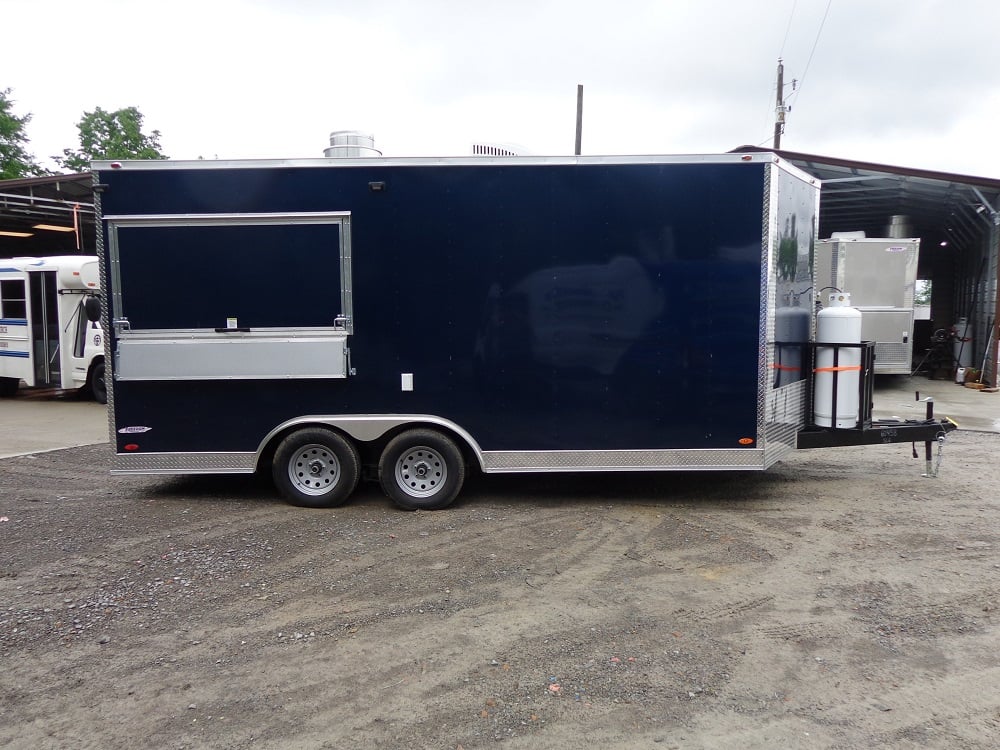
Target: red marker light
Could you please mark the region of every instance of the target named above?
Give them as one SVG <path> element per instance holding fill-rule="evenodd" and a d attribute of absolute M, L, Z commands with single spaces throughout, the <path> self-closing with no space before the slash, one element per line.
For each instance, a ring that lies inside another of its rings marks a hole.
<path fill-rule="evenodd" d="M 109 166 L 113 169 L 120 169 L 123 165 L 119 162 L 112 162 Z"/>
<path fill-rule="evenodd" d="M 139 445 L 134 443 L 130 443 L 125 445 L 124 448 L 125 451 L 135 451 L 139 450 Z"/>

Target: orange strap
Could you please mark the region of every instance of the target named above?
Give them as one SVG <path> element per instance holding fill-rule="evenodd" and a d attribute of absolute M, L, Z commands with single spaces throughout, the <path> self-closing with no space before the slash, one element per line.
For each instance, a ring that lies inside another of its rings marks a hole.
<path fill-rule="evenodd" d="M 776 370 L 789 371 L 799 371 L 800 369 L 799 367 L 795 367 L 784 365 L 776 364 L 776 363 L 772 365 L 772 368 Z"/>
<path fill-rule="evenodd" d="M 813 371 L 817 373 L 824 372 L 851 371 L 859 371 L 862 369 L 861 366 L 837 366 L 833 367 L 817 368 Z"/>

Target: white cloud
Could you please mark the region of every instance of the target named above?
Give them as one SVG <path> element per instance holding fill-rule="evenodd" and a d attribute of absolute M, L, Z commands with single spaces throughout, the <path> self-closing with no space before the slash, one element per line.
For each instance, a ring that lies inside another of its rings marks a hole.
<path fill-rule="evenodd" d="M 620 0 L 615 4 L 561 0 L 511 0 L 501 3 L 449 0 L 245 0 L 152 2 L 0 0 L 0 13 L 11 29 L 0 52 L 1 88 L 12 87 L 18 114 L 32 113 L 31 150 L 42 158 L 76 145 L 76 123 L 85 111 L 135 106 L 145 115 L 147 130 L 159 129 L 164 152 L 175 158 L 309 157 L 321 155 L 332 129 L 368 130 L 387 156 L 468 154 L 472 141 L 518 142 L 534 153 L 572 153 L 577 84 L 584 84 L 584 153 L 682 153 L 724 151 L 744 143 L 768 145 L 773 127 L 775 63 L 783 55 L 787 80 L 805 80 L 794 96 L 782 146 L 793 150 L 950 171 L 1000 176 L 1000 155 L 992 145 L 1000 86 L 996 79 L 1000 61 L 993 35 L 1000 24 L 1000 4 L 958 0 L 759 0 Z"/>

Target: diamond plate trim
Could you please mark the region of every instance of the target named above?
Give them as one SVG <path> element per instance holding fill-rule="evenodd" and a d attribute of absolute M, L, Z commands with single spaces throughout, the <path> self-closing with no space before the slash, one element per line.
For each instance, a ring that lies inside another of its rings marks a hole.
<path fill-rule="evenodd" d="M 101 291 L 101 324 L 103 331 L 105 374 L 107 397 L 106 414 L 108 426 L 109 441 L 112 448 L 116 443 L 116 437 L 114 417 L 115 411 L 114 380 L 111 366 L 113 354 L 111 348 L 112 331 L 110 323 L 110 306 L 108 296 L 109 285 L 106 272 L 107 256 L 107 250 L 105 246 L 101 194 L 101 190 L 97 188 L 98 182 L 98 174 L 94 170 L 93 175 L 94 190 L 93 195 L 95 215 L 97 223 L 96 232 L 96 250 L 99 261 L 99 280 Z"/>
<path fill-rule="evenodd" d="M 767 425 L 771 419 L 767 411 L 766 395 L 769 389 L 769 380 L 774 360 L 773 349 L 769 344 L 774 338 L 776 299 L 776 290 L 772 280 L 774 276 L 774 254 L 779 230 L 777 212 L 778 197 L 777 192 L 779 182 L 773 173 L 779 168 L 772 163 L 766 166 L 764 174 L 764 190 L 762 198 L 762 240 L 760 264 L 760 286 L 758 343 L 757 426 L 758 448 L 767 449 Z"/>
<path fill-rule="evenodd" d="M 159 453 L 137 454 L 116 454 L 112 461 L 111 474 L 196 474 L 219 473 L 254 473 L 256 453 L 250 452 L 233 453 Z"/>
<path fill-rule="evenodd" d="M 483 453 L 484 470 L 488 473 L 550 471 L 621 471 L 692 470 L 763 469 L 763 450 L 753 449 L 716 450 L 565 451 L 487 451 Z"/>
<path fill-rule="evenodd" d="M 764 468 L 769 467 L 796 448 L 798 431 L 802 425 L 808 398 L 808 390 L 806 381 L 800 381 L 771 391 L 767 398 L 768 421 L 764 447 Z"/>

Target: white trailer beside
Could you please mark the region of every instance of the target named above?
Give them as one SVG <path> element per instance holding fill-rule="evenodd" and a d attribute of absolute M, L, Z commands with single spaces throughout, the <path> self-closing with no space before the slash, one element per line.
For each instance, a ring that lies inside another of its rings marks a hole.
<path fill-rule="evenodd" d="M 104 336 L 99 321 L 99 271 L 97 256 L 75 256 L 0 258 L 0 397 L 14 396 L 22 381 L 29 387 L 45 386 L 66 389 L 85 389 L 103 404 L 107 399 L 104 375 Z"/>
<path fill-rule="evenodd" d="M 869 238 L 847 234 L 818 241 L 815 250 L 815 277 L 820 299 L 824 299 L 823 291 L 828 288 L 850 293 L 852 305 L 862 312 L 862 340 L 875 342 L 875 374 L 910 374 L 912 368 L 914 301 L 920 240 L 915 238 Z"/>

